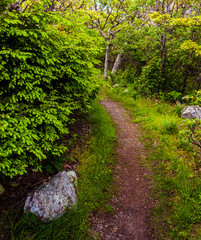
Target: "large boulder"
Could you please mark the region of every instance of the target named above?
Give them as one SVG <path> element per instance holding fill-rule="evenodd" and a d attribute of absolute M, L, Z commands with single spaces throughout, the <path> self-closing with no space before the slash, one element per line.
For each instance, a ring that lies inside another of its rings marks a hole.
<path fill-rule="evenodd" d="M 181 117 L 191 119 L 200 119 L 201 121 L 201 107 L 199 105 L 196 105 L 192 106 L 188 106 L 184 108 L 181 114 Z"/>
<path fill-rule="evenodd" d="M 40 186 L 34 191 L 28 194 L 25 204 L 24 209 L 25 212 L 30 212 L 34 214 L 42 220 L 44 221 L 48 221 L 52 219 L 60 216 L 65 213 L 66 209 L 71 207 L 76 204 L 76 186 L 77 178 L 75 172 L 71 171 L 67 172 L 63 171 L 54 176 L 50 181 L 44 183 Z"/>

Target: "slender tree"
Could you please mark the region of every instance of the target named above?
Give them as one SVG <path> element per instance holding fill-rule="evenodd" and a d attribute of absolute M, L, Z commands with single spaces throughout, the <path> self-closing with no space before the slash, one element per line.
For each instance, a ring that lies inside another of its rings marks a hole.
<path fill-rule="evenodd" d="M 111 48 L 113 44 L 113 41 L 118 33 L 122 30 L 124 24 L 127 24 L 127 19 L 128 21 L 129 15 L 128 10 L 130 2 L 126 0 L 113 0 L 111 1 L 94 1 L 92 7 L 93 11 L 88 13 L 91 19 L 90 26 L 91 28 L 95 28 L 101 35 L 104 39 L 106 43 L 105 61 L 104 66 L 104 77 L 107 78 L 108 76 L 109 63 Z"/>

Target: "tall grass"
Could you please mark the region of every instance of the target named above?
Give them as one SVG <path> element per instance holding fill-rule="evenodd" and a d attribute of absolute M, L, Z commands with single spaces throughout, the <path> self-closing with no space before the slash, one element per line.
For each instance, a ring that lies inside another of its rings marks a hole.
<path fill-rule="evenodd" d="M 79 162 L 78 171 L 78 203 L 76 208 L 69 210 L 61 217 L 48 223 L 44 223 L 37 219 L 34 215 L 30 214 L 22 215 L 22 206 L 16 206 L 0 219 L 0 229 L 1 238 L 12 240 L 82 240 L 92 239 L 88 230 L 89 226 L 88 216 L 94 211 L 100 208 L 104 208 L 105 204 L 110 196 L 110 190 L 108 186 L 110 186 L 112 182 L 112 170 L 114 162 L 113 153 L 113 147 L 115 139 L 115 131 L 112 123 L 108 115 L 102 106 L 98 103 L 94 103 L 89 118 L 89 122 L 92 126 L 93 129 L 88 140 L 82 145 L 88 145 L 89 147 L 85 147 L 77 153 Z"/>
<path fill-rule="evenodd" d="M 125 92 L 121 87 L 109 89 L 109 95 L 114 99 L 123 103 L 124 107 L 129 110 L 134 122 L 140 123 L 143 133 L 143 138 L 147 151 L 147 163 L 154 172 L 155 187 L 153 189 L 154 194 L 159 203 L 155 209 L 155 215 L 154 219 L 156 227 L 158 230 L 158 239 L 164 240 L 167 239 L 201 239 L 201 168 L 199 160 L 196 154 L 193 150 L 192 146 L 186 143 L 184 139 L 180 139 L 179 132 L 182 128 L 182 120 L 178 115 L 179 110 L 178 106 L 171 106 L 164 102 L 153 99 L 146 99 L 139 96 L 133 98 L 132 93 Z"/>

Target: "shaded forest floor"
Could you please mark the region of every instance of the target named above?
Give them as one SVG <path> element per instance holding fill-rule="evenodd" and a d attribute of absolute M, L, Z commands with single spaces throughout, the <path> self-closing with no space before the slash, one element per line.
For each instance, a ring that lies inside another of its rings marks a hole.
<path fill-rule="evenodd" d="M 150 174 L 149 170 L 145 167 L 141 166 L 145 157 L 145 150 L 143 144 L 139 139 L 141 138 L 141 134 L 137 124 L 136 123 L 132 123 L 128 113 L 122 106 L 108 98 L 101 102 L 101 103 L 109 113 L 116 126 L 118 141 L 115 151 L 117 158 L 117 163 L 114 172 L 114 187 L 117 189 L 109 204 L 110 211 L 108 213 L 100 212 L 93 218 L 92 231 L 99 233 L 101 239 L 108 240 L 151 240 L 155 239 L 154 232 L 151 225 L 151 211 L 154 206 L 153 198 L 149 197 L 150 191 L 149 185 L 152 183 L 148 178 Z"/>

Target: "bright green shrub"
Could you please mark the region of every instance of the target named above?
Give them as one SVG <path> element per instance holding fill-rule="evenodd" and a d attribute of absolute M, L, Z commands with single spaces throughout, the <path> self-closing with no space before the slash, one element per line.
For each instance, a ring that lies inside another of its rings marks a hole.
<path fill-rule="evenodd" d="M 168 96 L 166 98 L 167 100 L 172 101 L 172 100 L 176 101 L 180 101 L 182 96 L 183 95 L 179 92 L 175 91 L 172 91 L 167 94 Z"/>
<path fill-rule="evenodd" d="M 142 72 L 140 78 L 140 90 L 142 93 L 151 94 L 157 93 L 161 91 L 163 89 L 164 81 L 160 73 L 160 67 L 158 59 L 152 59 L 154 60 L 150 61 L 149 65 L 147 65 L 142 68 Z"/>
<path fill-rule="evenodd" d="M 183 100 L 186 100 L 190 102 L 190 104 L 194 105 L 198 105 L 201 106 L 201 90 L 197 90 L 199 91 L 194 91 L 193 93 L 188 95 L 183 98 Z"/>
<path fill-rule="evenodd" d="M 176 104 L 174 107 L 173 111 L 176 115 L 180 117 L 183 109 L 184 109 L 184 106 L 181 104 Z"/>
<path fill-rule="evenodd" d="M 1 0 L 0 5 L 0 13 L 1 13 L 6 10 L 6 9 L 11 2 L 11 0 Z"/>
<path fill-rule="evenodd" d="M 98 82 L 92 78 L 94 71 L 95 56 L 97 52 L 97 39 L 93 39 L 86 33 L 84 22 L 78 18 L 76 23 L 68 20 L 73 14 L 69 17 L 67 12 L 63 17 L 56 13 L 45 12 L 42 5 L 36 4 L 32 7 L 31 12 L 20 13 L 15 11 L 11 12 L 5 11 L 0 15 L 0 124 L 0 139 L 1 143 L 0 150 L 0 174 L 6 175 L 12 177 L 16 175 L 25 173 L 28 166 L 33 166 L 33 170 L 40 170 L 42 166 L 42 160 L 52 155 L 60 155 L 64 152 L 66 148 L 60 139 L 61 135 L 68 133 L 68 125 L 72 121 L 70 116 L 78 111 L 86 111 L 89 107 L 91 99 L 95 97 L 98 89 Z"/>
<path fill-rule="evenodd" d="M 178 128 L 176 123 L 172 120 L 171 119 L 169 120 L 165 120 L 162 124 L 161 128 L 161 132 L 164 134 L 176 134 L 178 132 Z"/>

